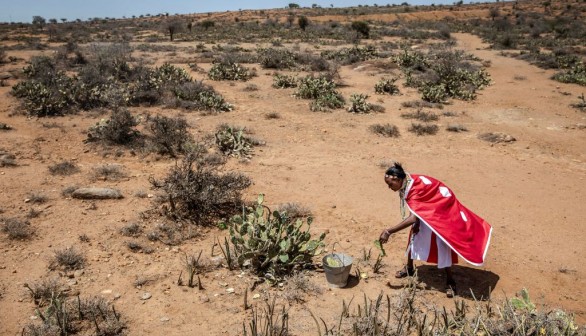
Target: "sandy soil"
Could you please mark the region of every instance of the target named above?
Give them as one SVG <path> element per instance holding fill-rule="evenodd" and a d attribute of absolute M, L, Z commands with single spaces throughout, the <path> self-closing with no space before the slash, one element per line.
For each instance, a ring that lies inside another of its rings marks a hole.
<path fill-rule="evenodd" d="M 580 323 L 586 322 L 584 284 L 586 269 L 584 265 L 586 232 L 582 223 L 586 215 L 586 115 L 569 106 L 585 88 L 549 80 L 552 73 L 491 51 L 475 36 L 454 33 L 459 47 L 491 63 L 488 70 L 494 83 L 473 102 L 455 101 L 444 109 L 458 115 L 439 118 L 440 132 L 434 136 L 416 136 L 407 131 L 411 121 L 400 118 L 401 102 L 417 99 L 417 91 L 401 87 L 402 96 L 374 96 L 373 85 L 383 75 L 356 65 L 341 68 L 344 97 L 357 92 L 371 93 L 370 101 L 384 105 L 386 114 L 353 115 L 341 109 L 330 113 L 311 113 L 307 101 L 292 98 L 292 90 L 273 90 L 271 72 L 259 69 L 259 76 L 246 83 L 213 82 L 213 87 L 237 108 L 231 113 L 207 116 L 170 109 L 147 109 L 167 116 L 183 115 L 189 122 L 196 137 L 212 132 L 222 121 L 248 127 L 267 145 L 258 148 L 249 164 L 232 159 L 227 166 L 247 174 L 256 182 L 245 192 L 248 200 L 263 192 L 270 207 L 293 201 L 309 207 L 316 218 L 312 231 L 319 233 L 328 230 L 328 249 L 337 241 L 337 249 L 358 257 L 385 228 L 400 221 L 398 196 L 385 187 L 381 162 L 401 161 L 409 172 L 431 175 L 447 183 L 463 203 L 487 220 L 495 228 L 485 267 L 457 266 L 455 272 L 463 300 L 471 302 L 469 291 L 485 298 L 491 288 L 493 299 L 508 298 L 525 286 L 536 303 L 573 311 Z M 33 208 L 41 211 L 40 216 L 29 221 L 38 230 L 32 242 L 17 242 L 0 236 L 0 335 L 17 335 L 34 314 L 34 306 L 23 284 L 58 275 L 81 295 L 99 295 L 111 300 L 127 322 L 130 335 L 158 334 L 175 335 L 206 332 L 211 335 L 239 334 L 249 312 L 242 309 L 243 293 L 252 281 L 249 276 L 219 268 L 203 277 L 204 291 L 175 284 L 183 265 L 184 253 L 192 254 L 203 250 L 202 258 L 213 261 L 210 251 L 215 237 L 222 239 L 226 232 L 208 228 L 197 238 L 175 248 L 153 243 L 154 254 L 131 253 L 125 244 L 129 239 L 120 235 L 118 229 L 132 222 L 142 223 L 138 214 L 153 207 L 150 199 L 133 196 L 138 192 L 151 193 L 148 177 L 163 177 L 175 161 L 163 158 L 133 156 L 126 150 L 119 156 L 83 143 L 86 130 L 102 117 L 87 113 L 52 119 L 37 119 L 11 114 L 19 106 L 6 87 L 0 87 L 0 122 L 14 126 L 14 130 L 0 133 L 0 148 L 16 155 L 18 166 L 0 168 L 0 206 L 5 217 L 22 217 Z M 380 292 L 395 296 L 403 283 L 392 276 L 403 264 L 406 231 L 391 238 L 381 274 L 342 289 L 328 290 L 323 273 L 315 272 L 310 279 L 323 293 L 307 296 L 305 304 L 291 304 L 290 327 L 296 335 L 316 333 L 309 310 L 332 324 L 341 311 L 342 301 L 365 294 L 373 299 Z M 72 279 L 48 268 L 48 261 L 55 250 L 74 245 L 86 254 L 89 265 Z M 117 187 L 126 195 L 122 200 L 89 202 L 63 198 L 60 190 L 72 184 Z M 437 305 L 454 306 L 443 292 L 443 274 L 432 266 L 419 264 L 420 278 L 427 286 L 423 293 L 425 299 Z M 129 177 L 119 181 L 93 181 L 92 168 L 101 163 L 123 164 Z M 82 172 L 65 178 L 50 175 L 47 167 L 63 160 L 76 160 Z M 381 138 L 367 130 L 374 123 L 397 124 L 402 134 L 398 139 Z M 483 132 L 504 132 L 518 139 L 513 143 L 492 145 L 476 137 Z M 47 194 L 49 201 L 41 206 L 24 202 L 32 192 Z M 448 124 L 464 124 L 470 132 L 452 133 L 444 130 Z M 260 90 L 248 93 L 242 89 L 253 82 Z M 264 119 L 267 112 L 279 112 L 281 119 Z M 133 284 L 138 277 L 151 280 L 139 288 Z M 82 233 L 90 237 L 90 243 L 81 243 L 78 238 Z M 140 300 L 145 291 L 153 295 L 149 300 Z M 225 288 L 235 288 L 234 294 L 228 294 Z M 204 75 L 192 72 L 193 77 L 199 79 Z M 263 286 L 251 294 L 268 290 Z M 132 111 L 143 113 L 144 107 Z"/>

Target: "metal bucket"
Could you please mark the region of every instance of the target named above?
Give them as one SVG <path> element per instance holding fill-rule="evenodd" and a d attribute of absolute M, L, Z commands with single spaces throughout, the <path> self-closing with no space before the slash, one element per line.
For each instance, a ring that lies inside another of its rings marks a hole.
<path fill-rule="evenodd" d="M 327 255 L 323 257 L 322 263 L 325 273 L 326 277 L 329 287 L 338 288 L 342 288 L 346 286 L 350 271 L 352 266 L 353 258 L 350 256 L 343 253 L 332 253 Z M 333 258 L 339 266 L 330 266 L 327 261 L 329 258 Z"/>

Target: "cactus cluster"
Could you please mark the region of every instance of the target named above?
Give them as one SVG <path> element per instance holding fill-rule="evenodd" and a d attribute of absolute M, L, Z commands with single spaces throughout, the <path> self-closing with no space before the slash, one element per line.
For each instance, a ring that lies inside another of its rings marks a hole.
<path fill-rule="evenodd" d="M 398 95 L 400 92 L 398 86 L 394 83 L 399 79 L 397 78 L 391 78 L 393 79 L 386 78 L 382 78 L 379 82 L 375 84 L 375 93 L 379 94 L 383 94 Z"/>
<path fill-rule="evenodd" d="M 348 110 L 349 112 L 358 113 L 367 113 L 371 111 L 372 107 L 372 105 L 365 100 L 367 100 L 369 96 L 365 94 L 352 94 L 350 98 L 350 107 L 349 105 Z"/>
<path fill-rule="evenodd" d="M 315 77 L 310 75 L 300 79 L 297 91 L 294 95 L 300 98 L 307 99 L 314 99 L 310 107 L 312 111 L 326 111 L 330 109 L 336 109 L 344 106 L 344 100 L 341 94 L 336 89 L 336 85 L 334 81 L 323 76 Z"/>
<path fill-rule="evenodd" d="M 276 88 L 282 89 L 283 88 L 292 88 L 297 87 L 298 83 L 297 84 L 298 80 L 297 77 L 292 75 L 283 75 L 276 73 L 273 77 L 273 87 Z"/>
<path fill-rule="evenodd" d="M 349 48 L 343 48 L 339 50 L 333 50 L 323 51 L 321 54 L 322 57 L 328 60 L 333 60 L 341 63 L 346 65 L 355 63 L 379 57 L 378 53 L 375 47 L 370 45 L 364 47 L 356 46 Z"/>
<path fill-rule="evenodd" d="M 68 76 L 65 72 L 56 70 L 55 60 L 45 56 L 32 58 L 30 66 L 24 67 L 23 72 L 28 78 L 12 87 L 12 94 L 23 101 L 23 106 L 29 114 L 37 116 L 47 116 L 62 115 L 77 108 L 87 110 L 100 107 L 107 107 L 114 108 L 147 104 L 152 105 L 162 103 L 164 98 L 171 91 L 182 106 L 204 110 L 227 111 L 233 107 L 224 101 L 223 97 L 215 92 L 211 87 L 196 84 L 189 86 L 193 81 L 184 69 L 166 63 L 156 68 L 150 68 L 142 66 L 131 67 L 125 60 L 116 59 L 105 65 L 100 63 L 91 63 L 84 65 L 76 76 Z M 189 90 L 198 87 L 197 92 Z"/>
<path fill-rule="evenodd" d="M 394 57 L 395 62 L 401 67 L 405 74 L 406 81 L 405 86 L 418 88 L 423 100 L 434 103 L 444 103 L 450 98 L 454 98 L 464 100 L 474 100 L 476 97 L 476 91 L 490 84 L 490 79 L 488 74 L 484 69 L 479 66 L 469 62 L 470 60 L 477 61 L 479 60 L 460 51 L 445 51 L 431 52 L 426 55 L 417 51 L 410 51 L 405 48 L 402 52 Z"/>
<path fill-rule="evenodd" d="M 264 196 L 260 194 L 255 205 L 244 209 L 242 215 L 238 215 L 231 218 L 228 224 L 231 241 L 240 267 L 249 267 L 256 274 L 270 280 L 275 280 L 311 263 L 312 257 L 320 253 L 326 233 L 322 233 L 318 239 L 312 239 L 309 231 L 312 221 L 311 217 L 307 218 L 305 226 L 303 219 L 291 220 L 284 214 L 271 210 L 263 204 Z"/>
<path fill-rule="evenodd" d="M 226 155 L 241 157 L 250 157 L 251 153 L 252 153 L 253 143 L 249 138 L 244 135 L 244 128 L 239 129 L 235 127 L 227 125 L 221 125 L 215 135 L 215 142 L 221 152 Z"/>
<path fill-rule="evenodd" d="M 220 62 L 214 63 L 208 73 L 209 78 L 216 81 L 225 80 L 237 81 L 238 80 L 242 81 L 246 81 L 253 77 L 253 73 L 248 68 L 244 67 L 240 64 L 229 61 Z"/>

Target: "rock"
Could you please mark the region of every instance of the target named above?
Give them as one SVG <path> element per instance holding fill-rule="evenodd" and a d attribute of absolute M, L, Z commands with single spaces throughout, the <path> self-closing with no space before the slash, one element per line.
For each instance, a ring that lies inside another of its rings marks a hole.
<path fill-rule="evenodd" d="M 9 73 L 0 73 L 0 80 L 4 80 L 9 79 L 13 76 Z"/>
<path fill-rule="evenodd" d="M 77 270 L 73 272 L 74 277 L 77 278 L 81 277 L 84 273 L 84 271 L 82 270 Z"/>
<path fill-rule="evenodd" d="M 101 293 L 104 294 L 110 294 L 112 293 L 112 289 L 104 289 L 106 290 L 102 290 Z"/>
<path fill-rule="evenodd" d="M 167 322 L 171 319 L 168 317 L 161 317 L 160 320 L 162 322 Z"/>
<path fill-rule="evenodd" d="M 146 292 L 141 295 L 141 300 L 147 300 L 151 298 L 152 296 L 152 294 L 148 292 Z"/>
<path fill-rule="evenodd" d="M 108 188 L 96 188 L 90 187 L 88 188 L 80 188 L 76 190 L 72 193 L 72 198 L 85 199 L 119 199 L 124 197 L 119 190 Z"/>
<path fill-rule="evenodd" d="M 232 293 L 236 292 L 235 291 L 234 288 L 230 288 L 226 289 L 226 292 L 231 294 Z"/>

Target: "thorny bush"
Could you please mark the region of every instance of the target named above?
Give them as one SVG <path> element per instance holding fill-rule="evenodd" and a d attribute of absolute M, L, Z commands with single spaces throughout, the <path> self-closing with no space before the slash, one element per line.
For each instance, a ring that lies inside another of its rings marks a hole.
<path fill-rule="evenodd" d="M 184 218 L 193 220 L 198 225 L 208 225 L 219 219 L 229 217 L 239 210 L 243 202 L 241 196 L 243 190 L 250 186 L 251 180 L 245 175 L 235 172 L 221 172 L 224 162 L 220 160 L 212 160 L 212 158 L 203 147 L 196 146 L 186 154 L 184 158 L 174 166 L 163 180 L 150 179 L 152 186 L 156 189 L 162 190 L 169 205 L 169 214 L 175 218 Z"/>

